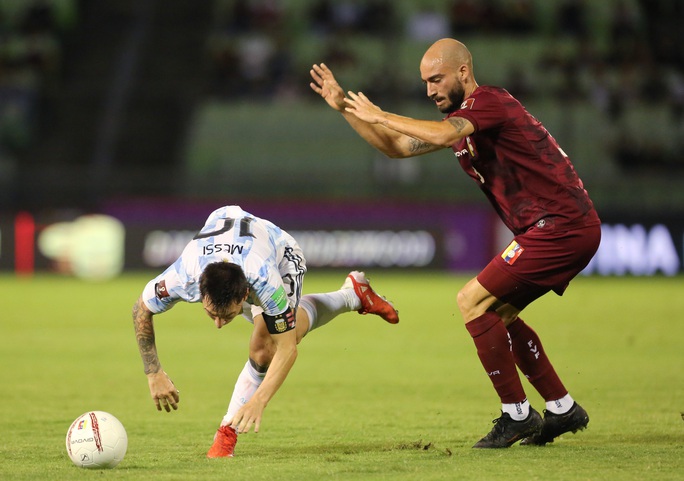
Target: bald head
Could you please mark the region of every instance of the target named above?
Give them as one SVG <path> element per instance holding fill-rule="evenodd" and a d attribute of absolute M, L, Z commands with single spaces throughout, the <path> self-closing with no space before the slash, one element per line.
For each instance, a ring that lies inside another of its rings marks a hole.
<path fill-rule="evenodd" d="M 427 88 L 427 96 L 436 103 L 439 110 L 444 113 L 449 113 L 459 109 L 465 97 L 469 96 L 477 87 L 472 70 L 472 56 L 464 44 L 454 39 L 446 38 L 437 41 L 428 48 L 421 61 L 420 67 L 421 77 Z"/>
<path fill-rule="evenodd" d="M 445 67 L 452 68 L 457 68 L 461 65 L 466 64 L 472 71 L 472 55 L 464 44 L 454 39 L 449 38 L 445 38 L 439 40 L 432 44 L 424 54 L 421 64 L 425 64 L 435 66 L 435 64 L 440 64 Z"/>

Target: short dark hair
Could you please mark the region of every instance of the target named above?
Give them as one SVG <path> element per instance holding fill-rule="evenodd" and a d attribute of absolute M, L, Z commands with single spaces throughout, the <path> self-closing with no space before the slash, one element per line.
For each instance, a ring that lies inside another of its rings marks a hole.
<path fill-rule="evenodd" d="M 200 277 L 199 282 L 200 293 L 203 298 L 207 297 L 216 309 L 223 309 L 233 303 L 242 301 L 247 293 L 249 285 L 243 270 L 239 265 L 228 262 L 215 262 L 207 265 Z"/>

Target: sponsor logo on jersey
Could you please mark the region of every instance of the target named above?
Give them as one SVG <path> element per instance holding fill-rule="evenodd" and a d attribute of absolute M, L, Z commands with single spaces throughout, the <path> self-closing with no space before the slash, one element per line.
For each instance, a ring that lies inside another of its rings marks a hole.
<path fill-rule="evenodd" d="M 501 256 L 504 261 L 510 265 L 513 265 L 520 256 L 524 251 L 523 247 L 515 241 L 512 241 L 509 245 L 503 252 Z"/>
<path fill-rule="evenodd" d="M 167 297 L 171 296 L 170 295 L 167 288 L 166 287 L 165 280 L 161 280 L 161 281 L 155 284 L 155 294 L 157 298 L 161 299 Z"/>

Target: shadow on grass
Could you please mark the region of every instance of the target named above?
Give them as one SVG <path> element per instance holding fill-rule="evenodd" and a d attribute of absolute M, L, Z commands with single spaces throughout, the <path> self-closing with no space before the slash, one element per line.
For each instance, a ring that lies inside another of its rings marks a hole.
<path fill-rule="evenodd" d="M 240 457 L 251 457 L 255 458 L 266 457 L 270 459 L 285 458 L 289 459 L 293 456 L 304 456 L 308 457 L 317 456 L 333 457 L 338 456 L 372 456 L 404 451 L 430 453 L 431 455 L 452 456 L 452 448 L 446 447 L 430 441 L 422 440 L 403 442 L 393 444 L 380 442 L 376 443 L 369 442 L 365 443 L 352 442 L 348 443 L 340 442 L 310 445 L 302 444 L 275 447 L 271 446 L 262 446 L 258 449 L 246 449 L 239 454 Z"/>

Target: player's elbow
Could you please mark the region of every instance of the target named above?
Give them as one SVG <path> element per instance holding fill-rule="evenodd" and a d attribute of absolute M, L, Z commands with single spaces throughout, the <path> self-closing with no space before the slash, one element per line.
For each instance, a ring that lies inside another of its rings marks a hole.
<path fill-rule="evenodd" d="M 296 343 L 291 344 L 289 343 L 287 344 L 278 346 L 279 353 L 282 358 L 288 365 L 292 366 L 295 362 L 298 356 L 298 351 Z"/>
<path fill-rule="evenodd" d="M 445 132 L 435 135 L 435 139 L 431 139 L 433 144 L 442 148 L 451 148 L 455 144 L 459 142 L 464 136 L 456 134 L 453 132 Z"/>
<path fill-rule="evenodd" d="M 395 143 L 381 150 L 384 155 L 391 159 L 402 159 L 411 157 L 425 153 L 414 146 L 415 139 L 407 137 L 405 141 Z"/>
<path fill-rule="evenodd" d="M 286 350 L 285 355 L 292 360 L 293 363 L 297 358 L 298 356 L 298 349 L 296 344 L 287 347 Z"/>
<path fill-rule="evenodd" d="M 434 145 L 438 145 L 443 148 L 450 148 L 460 140 L 461 139 L 456 139 L 446 138 Z"/>
<path fill-rule="evenodd" d="M 400 151 L 396 151 L 392 150 L 393 151 L 388 151 L 383 153 L 389 158 L 392 159 L 401 159 L 406 158 L 411 156 L 408 153 Z"/>

